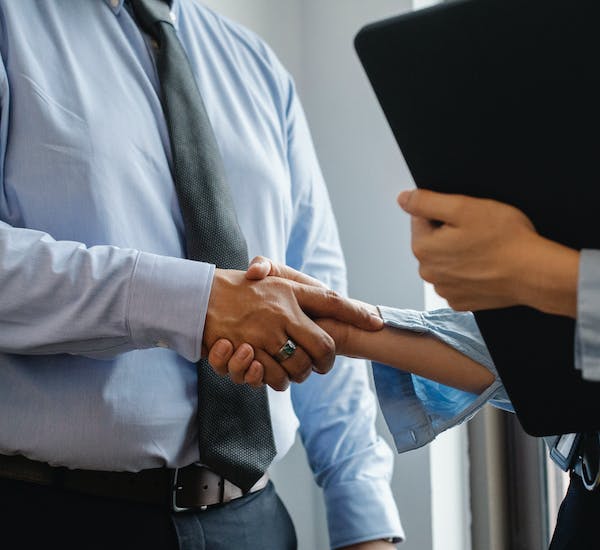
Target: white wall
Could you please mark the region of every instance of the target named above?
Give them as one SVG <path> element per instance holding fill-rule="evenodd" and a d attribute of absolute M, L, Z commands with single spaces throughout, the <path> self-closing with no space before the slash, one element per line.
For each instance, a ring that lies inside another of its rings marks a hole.
<path fill-rule="evenodd" d="M 348 265 L 351 296 L 373 302 L 418 309 L 424 307 L 424 293 L 409 246 L 409 220 L 395 204 L 395 196 L 413 183 L 353 50 L 353 36 L 365 23 L 411 9 L 409 0 L 208 0 L 206 4 L 252 28 L 267 40 L 294 76 L 307 114 L 338 222 Z M 281 496 L 290 510 L 298 531 L 300 550 L 327 550 L 328 543 L 322 498 L 312 479 L 302 447 L 298 443 L 284 461 L 273 469 L 273 476 Z M 428 448 L 397 456 L 393 482 L 394 492 L 408 538 L 402 550 L 432 550 L 432 510 L 430 472 L 430 452 Z M 383 420 L 379 418 L 380 433 L 391 441 Z"/>

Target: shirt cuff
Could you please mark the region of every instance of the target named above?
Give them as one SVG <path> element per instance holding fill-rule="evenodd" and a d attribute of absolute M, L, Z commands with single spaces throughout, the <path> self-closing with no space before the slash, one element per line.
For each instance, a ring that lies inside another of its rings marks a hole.
<path fill-rule="evenodd" d="M 386 325 L 396 328 L 431 335 L 483 365 L 495 376 L 495 381 L 480 395 L 469 393 L 381 364 L 373 363 L 374 379 L 382 412 L 399 452 L 404 452 L 424 446 L 445 430 L 467 421 L 488 402 L 503 409 L 512 410 L 511 405 L 471 313 L 459 313 L 446 309 L 423 312 L 397 309 L 379 306 L 380 313 Z"/>
<path fill-rule="evenodd" d="M 201 344 L 206 314 L 215 267 L 206 263 L 145 253 L 140 253 L 132 278 L 130 300 L 128 311 L 128 324 L 132 340 L 139 349 L 159 347 L 172 349 L 188 360 L 194 362 L 199 361 L 201 354 Z"/>
<path fill-rule="evenodd" d="M 575 355 L 576 367 L 581 371 L 583 379 L 596 382 L 600 381 L 600 250 L 583 250 L 581 253 L 580 262 L 578 292 L 578 306 L 576 330 Z"/>
<path fill-rule="evenodd" d="M 394 498 L 388 480 L 379 479 L 375 480 L 347 482 L 336 486 L 325 491 L 325 498 L 331 541 L 331 548 L 335 549 L 363 542 L 392 538 L 400 542 L 404 541 L 405 535 L 398 514 Z"/>

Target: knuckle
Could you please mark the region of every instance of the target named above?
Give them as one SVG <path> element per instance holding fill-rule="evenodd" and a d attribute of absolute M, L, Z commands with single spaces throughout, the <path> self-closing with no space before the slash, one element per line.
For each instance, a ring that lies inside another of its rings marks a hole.
<path fill-rule="evenodd" d="M 419 274 L 420 276 L 423 280 L 431 283 L 434 282 L 435 276 L 432 270 L 428 267 L 421 264 L 419 267 Z"/>
<path fill-rule="evenodd" d="M 209 351 L 208 359 L 207 357 L 209 363 L 213 369 L 219 371 L 217 370 L 223 369 L 225 363 L 221 360 L 211 351 L 210 353 Z"/>
<path fill-rule="evenodd" d="M 289 387 L 290 381 L 288 374 L 281 365 L 275 362 L 270 362 L 265 368 L 265 375 L 263 381 L 274 390 L 280 392 L 285 391 Z"/>
<path fill-rule="evenodd" d="M 241 376 L 245 373 L 245 365 L 233 359 L 228 362 L 228 370 L 232 378 L 232 379 L 239 380 Z"/>
<path fill-rule="evenodd" d="M 422 261 L 426 259 L 427 257 L 428 250 L 424 243 L 423 243 L 422 239 L 413 239 L 411 246 L 414 255 L 418 259 Z"/>
<path fill-rule="evenodd" d="M 457 311 L 461 311 L 461 305 L 459 300 L 449 299 L 447 301 L 449 306 L 454 310 Z"/>
<path fill-rule="evenodd" d="M 328 301 L 333 305 L 335 305 L 339 304 L 342 300 L 341 296 L 334 290 L 329 288 L 325 290 L 325 296 Z"/>
<path fill-rule="evenodd" d="M 211 364 L 209 360 L 209 363 L 213 369 L 218 375 L 223 376 L 227 376 L 228 372 L 226 367 L 221 365 L 216 365 L 212 363 Z"/>
<path fill-rule="evenodd" d="M 302 359 L 302 362 L 296 366 L 292 373 L 290 373 L 290 377 L 294 382 L 301 383 L 305 381 L 310 375 L 312 371 L 312 363 L 308 357 Z"/>
<path fill-rule="evenodd" d="M 289 378 L 285 377 L 276 380 L 269 384 L 275 391 L 282 392 L 287 390 L 289 386 L 290 382 Z"/>
<path fill-rule="evenodd" d="M 245 383 L 251 386 L 255 387 L 259 386 L 262 382 L 262 379 L 260 378 L 255 374 L 250 373 L 252 374 L 246 374 L 245 379 Z"/>
<path fill-rule="evenodd" d="M 315 353 L 317 358 L 321 360 L 328 361 L 332 359 L 335 355 L 336 348 L 334 340 L 327 333 L 323 333 L 316 343 L 315 348 Z"/>
<path fill-rule="evenodd" d="M 324 355 L 333 356 L 336 350 L 335 343 L 331 336 L 325 333 L 322 338 L 322 350 Z"/>
<path fill-rule="evenodd" d="M 436 293 L 447 301 L 450 306 L 454 309 L 454 305 L 456 305 L 459 299 L 457 295 L 453 293 L 448 287 L 441 285 L 434 285 L 434 289 Z"/>
<path fill-rule="evenodd" d="M 303 371 L 301 375 L 299 375 L 294 378 L 294 382 L 301 384 L 307 380 L 312 372 L 312 368 L 307 371 Z"/>

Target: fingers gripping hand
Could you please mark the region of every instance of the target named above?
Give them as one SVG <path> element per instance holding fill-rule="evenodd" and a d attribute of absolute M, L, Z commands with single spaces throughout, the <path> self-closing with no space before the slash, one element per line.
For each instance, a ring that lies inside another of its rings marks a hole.
<path fill-rule="evenodd" d="M 257 256 L 251 262 L 246 274 L 246 277 L 250 280 L 260 280 L 270 276 L 274 276 L 283 278 L 310 286 L 325 288 L 327 287 L 316 279 L 285 265 L 276 263 L 265 257 L 261 256 Z"/>
<path fill-rule="evenodd" d="M 213 284 L 205 325 L 203 343 L 208 352 L 210 364 L 221 374 L 228 374 L 234 382 L 259 384 L 261 380 L 278 390 L 286 389 L 291 381 L 300 382 L 305 380 L 314 368 L 319 372 L 328 372 L 332 367 L 335 356 L 335 345 L 330 336 L 317 325 L 302 311 L 296 292 L 305 285 L 275 277 L 259 281 L 248 281 L 243 272 L 223 270 L 217 270 Z M 273 358 L 289 338 L 296 343 L 298 347 L 292 357 L 278 363 Z M 309 287 L 322 294 L 326 294 L 326 290 L 320 287 Z"/>
<path fill-rule="evenodd" d="M 258 385 L 265 383 L 278 390 L 287 388 L 290 381 L 303 382 L 314 371 L 323 374 L 331 369 L 335 356 L 335 341 L 310 319 L 327 318 L 354 325 L 369 331 L 382 329 L 383 323 L 375 308 L 355 300 L 344 299 L 315 279 L 285 266 L 273 263 L 265 258 L 259 257 L 254 260 L 244 280 L 240 280 L 240 272 L 217 270 L 207 316 L 203 346 L 208 351 L 209 361 L 218 373 L 230 376 L 234 382 Z M 297 345 L 296 353 L 288 359 L 278 362 L 272 358 L 289 338 Z M 214 348 L 210 347 L 222 338 L 228 338 Z"/>
<path fill-rule="evenodd" d="M 260 256 L 253 259 L 245 276 L 250 280 L 260 280 L 269 277 L 277 277 L 298 283 L 300 286 L 298 295 L 303 297 L 301 308 L 313 319 L 326 318 L 331 318 L 341 322 L 350 324 L 364 330 L 379 330 L 383 328 L 383 323 L 377 311 L 371 306 L 356 300 L 345 299 L 316 279 L 287 266 L 273 262 L 267 258 Z M 313 289 L 320 289 L 322 292 L 314 292 Z"/>
<path fill-rule="evenodd" d="M 257 358 L 253 348 L 247 342 L 235 349 L 230 340 L 222 339 L 216 342 L 211 349 L 207 359 L 216 372 L 224 376 L 229 374 L 234 382 L 247 384 L 257 387 L 266 383 L 275 389 L 286 389 L 290 380 L 299 383 L 305 381 L 313 370 L 310 364 L 310 359 L 303 350 L 297 349 L 295 357 L 284 361 L 280 364 L 271 362 L 271 357 L 267 358 L 269 366 L 268 370 Z M 345 355 L 351 357 L 362 357 L 359 351 L 362 336 L 369 333 L 332 319 L 320 319 L 315 322 L 334 339 L 336 350 L 336 355 Z M 300 360 L 300 366 L 295 375 L 290 365 L 292 359 L 296 361 Z M 377 307 L 364 303 L 362 305 L 372 310 L 374 314 L 380 315 Z"/>
<path fill-rule="evenodd" d="M 412 216 L 412 249 L 419 262 L 420 275 L 423 279 L 433 284 L 437 292 L 445 298 L 455 309 L 474 310 L 513 305 L 519 302 L 518 290 L 526 261 L 541 240 L 530 220 L 519 210 L 510 205 L 491 200 L 437 193 L 425 190 L 402 192 L 398 199 L 400 206 Z"/>
<path fill-rule="evenodd" d="M 229 375 L 233 382 L 239 384 L 246 384 L 257 387 L 267 384 L 277 391 L 285 391 L 289 386 L 290 382 L 303 383 L 312 372 L 312 364 L 310 359 L 304 351 L 298 347 L 293 357 L 279 363 L 263 351 L 256 352 L 249 344 L 245 343 L 234 350 L 233 344 L 229 340 L 221 339 L 214 344 L 209 353 L 208 358 L 209 362 L 216 372 L 223 376 Z"/>
<path fill-rule="evenodd" d="M 255 359 L 255 353 L 253 348 L 249 344 L 243 343 L 236 351 L 231 341 L 224 339 L 220 339 L 213 345 L 208 354 L 208 361 L 215 371 L 222 376 L 229 375 L 235 383 L 244 383 L 256 387 L 264 385 L 264 366 Z"/>

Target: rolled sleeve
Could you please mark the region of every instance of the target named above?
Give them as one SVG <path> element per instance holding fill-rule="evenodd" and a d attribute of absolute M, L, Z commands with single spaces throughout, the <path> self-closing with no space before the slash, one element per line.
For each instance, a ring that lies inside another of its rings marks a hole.
<path fill-rule="evenodd" d="M 401 310 L 380 306 L 379 309 L 387 326 L 434 336 L 487 368 L 495 377 L 494 382 L 481 394 L 472 394 L 378 363 L 373 363 L 374 379 L 383 415 L 399 452 L 403 452 L 421 447 L 429 443 L 445 430 L 469 420 L 488 402 L 500 408 L 511 411 L 512 407 L 471 313 L 458 313 L 448 309 L 425 312 Z"/>
<path fill-rule="evenodd" d="M 323 489 L 327 512 L 331 547 L 335 548 L 388 537 L 401 540 L 403 532 L 390 485 L 395 454 L 376 431 L 377 402 L 371 387 L 366 362 L 339 357 L 334 368 L 326 375 L 313 375 L 302 384 L 293 384 L 291 390 L 293 406 L 300 423 L 300 432 L 311 468 L 319 485 Z M 286 264 L 313 277 L 346 296 L 346 268 L 340 244 L 337 226 L 301 105 L 289 80 L 286 120 L 288 131 L 288 154 L 292 187 L 293 223 L 286 252 Z"/>
<path fill-rule="evenodd" d="M 172 349 L 190 361 L 198 361 L 201 354 L 201 342 L 214 271 L 214 265 L 176 258 L 140 253 L 132 278 L 128 320 L 131 337 L 137 348 L 163 347 Z"/>
<path fill-rule="evenodd" d="M 584 379 L 589 381 L 600 382 L 600 250 L 583 250 L 581 254 L 579 275 L 578 294 L 578 306 L 576 332 L 575 358 L 576 366 L 581 372 Z"/>
<path fill-rule="evenodd" d="M 325 498 L 331 535 L 331 548 L 340 548 L 362 542 L 389 538 L 401 543 L 405 538 L 405 534 L 399 522 L 394 498 L 387 480 L 372 480 L 367 484 L 359 482 L 348 483 L 339 485 L 325 493 Z"/>
<path fill-rule="evenodd" d="M 294 406 L 300 420 L 300 432 L 317 483 L 322 488 L 326 505 L 331 547 L 336 548 L 371 540 L 390 537 L 403 540 L 404 534 L 390 485 L 393 470 L 394 456 L 388 444 L 375 431 L 376 404 L 374 395 L 368 386 L 368 378 L 365 362 L 346 358 L 338 358 L 336 365 L 327 375 L 312 375 L 305 383 L 291 387 Z"/>

